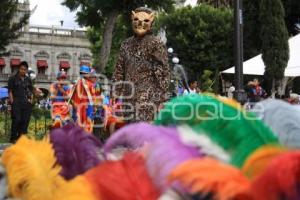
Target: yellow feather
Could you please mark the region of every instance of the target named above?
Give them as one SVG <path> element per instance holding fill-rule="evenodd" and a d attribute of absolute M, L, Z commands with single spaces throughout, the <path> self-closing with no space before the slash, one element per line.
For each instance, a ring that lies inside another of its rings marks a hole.
<path fill-rule="evenodd" d="M 23 200 L 52 200 L 57 199 L 55 196 L 55 191 L 62 186 L 64 182 L 63 178 L 59 176 L 60 168 L 59 166 L 55 165 L 56 161 L 55 155 L 51 145 L 48 138 L 41 141 L 37 141 L 29 139 L 23 135 L 16 144 L 6 149 L 3 154 L 2 158 L 3 164 L 7 170 L 9 190 L 11 196 L 15 198 L 19 198 Z"/>
<path fill-rule="evenodd" d="M 241 105 L 240 103 L 233 99 L 225 97 L 220 96 L 216 96 L 214 97 L 223 103 L 236 109 L 240 111 L 244 111 L 244 110 Z"/>
<path fill-rule="evenodd" d="M 245 163 L 242 168 L 242 172 L 249 178 L 252 180 L 261 174 L 269 163 L 271 162 L 271 160 L 280 154 L 286 152 L 287 150 L 280 146 L 272 145 L 265 145 L 258 149 L 249 156 L 245 162 Z"/>
<path fill-rule="evenodd" d="M 70 200 L 100 200 L 102 199 L 97 199 L 94 194 L 94 193 L 90 184 L 85 177 L 81 176 L 77 176 L 77 177 L 68 182 L 62 187 L 59 188 L 56 192 L 57 199 Z"/>

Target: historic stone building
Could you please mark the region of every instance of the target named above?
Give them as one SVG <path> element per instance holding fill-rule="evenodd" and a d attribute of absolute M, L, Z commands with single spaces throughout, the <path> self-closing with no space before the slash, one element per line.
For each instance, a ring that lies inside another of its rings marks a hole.
<path fill-rule="evenodd" d="M 49 89 L 50 83 L 55 81 L 56 75 L 59 70 L 63 70 L 67 72 L 69 79 L 73 81 L 77 79 L 79 75 L 79 66 L 83 63 L 90 65 L 92 61 L 92 57 L 90 49 L 90 43 L 86 36 L 86 32 L 81 30 L 64 29 L 60 27 L 50 26 L 49 27 L 43 26 L 26 26 L 20 33 L 20 37 L 11 43 L 7 48 L 9 51 L 9 56 L 4 57 L 0 57 L 0 82 L 1 86 L 7 85 L 7 80 L 16 70 L 20 62 L 24 60 L 28 62 L 31 68 L 37 75 L 35 82 L 36 86 L 42 88 Z M 26 1 L 20 5 L 21 11 L 25 12 L 29 10 L 29 5 L 28 1 Z"/>

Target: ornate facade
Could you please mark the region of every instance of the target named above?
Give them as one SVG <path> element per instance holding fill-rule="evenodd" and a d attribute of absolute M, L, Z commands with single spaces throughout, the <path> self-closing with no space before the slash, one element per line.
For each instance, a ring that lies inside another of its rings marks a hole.
<path fill-rule="evenodd" d="M 7 82 L 9 76 L 16 71 L 16 67 L 20 62 L 24 60 L 28 62 L 31 69 L 36 72 L 37 77 L 35 82 L 38 87 L 49 89 L 50 83 L 54 81 L 57 73 L 60 69 L 66 71 L 71 81 L 73 81 L 77 79 L 79 75 L 79 68 L 80 64 L 84 63 L 88 65 L 92 62 L 92 57 L 90 49 L 90 43 L 86 36 L 86 32 L 81 30 L 64 29 L 60 27 L 56 27 L 52 26 L 48 27 L 44 26 L 26 26 L 20 33 L 20 37 L 11 43 L 7 48 L 10 54 L 8 56 L 0 57 L 0 86 L 6 86 Z M 30 7 L 21 3 L 22 8 L 26 7 L 29 8 Z"/>

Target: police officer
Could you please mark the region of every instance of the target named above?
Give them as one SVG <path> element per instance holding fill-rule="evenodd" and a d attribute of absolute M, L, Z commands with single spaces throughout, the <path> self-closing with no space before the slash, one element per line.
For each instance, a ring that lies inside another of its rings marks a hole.
<path fill-rule="evenodd" d="M 11 116 L 12 120 L 11 129 L 11 135 L 10 142 L 13 143 L 23 134 L 26 134 L 30 120 L 32 110 L 33 92 L 33 85 L 31 79 L 27 76 L 28 68 L 28 63 L 24 61 L 20 63 L 18 71 L 15 75 L 11 76 L 8 82 L 9 98 L 12 108 Z"/>

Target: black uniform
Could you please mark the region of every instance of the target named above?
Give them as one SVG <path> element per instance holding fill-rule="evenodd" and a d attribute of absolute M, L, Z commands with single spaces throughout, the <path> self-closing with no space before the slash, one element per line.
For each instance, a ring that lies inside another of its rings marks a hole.
<path fill-rule="evenodd" d="M 15 142 L 21 135 L 27 133 L 28 126 L 30 121 L 30 118 L 32 110 L 32 105 L 30 102 L 31 99 L 33 94 L 33 87 L 32 82 L 30 78 L 26 76 L 24 78 L 20 78 L 20 77 L 17 72 L 17 74 L 11 77 L 10 78 L 8 82 L 8 88 L 9 92 L 12 92 L 13 98 L 11 117 L 12 117 L 11 132 L 11 139 L 10 137 L 11 142 Z"/>

